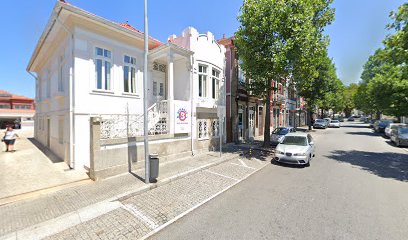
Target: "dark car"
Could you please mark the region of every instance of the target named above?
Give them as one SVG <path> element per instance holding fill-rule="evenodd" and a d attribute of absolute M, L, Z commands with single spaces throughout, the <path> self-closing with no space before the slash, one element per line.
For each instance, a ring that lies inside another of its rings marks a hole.
<path fill-rule="evenodd" d="M 408 146 L 408 127 L 404 126 L 402 126 L 392 130 L 390 138 L 391 140 L 397 147 L 402 146 Z"/>
<path fill-rule="evenodd" d="M 328 124 L 326 120 L 322 119 L 316 119 L 313 125 L 313 128 L 317 129 L 316 128 L 326 129 L 328 126 Z"/>
<path fill-rule="evenodd" d="M 375 123 L 379 120 L 371 119 L 369 122 L 369 128 L 374 128 Z"/>
<path fill-rule="evenodd" d="M 385 128 L 390 124 L 394 122 L 391 120 L 382 120 L 378 122 L 375 122 L 378 124 L 374 124 L 374 131 L 379 133 L 383 133 L 385 132 Z"/>
<path fill-rule="evenodd" d="M 273 130 L 271 137 L 271 145 L 274 146 L 275 146 L 282 142 L 286 134 L 293 132 L 296 132 L 296 129 L 292 127 L 279 127 Z"/>
<path fill-rule="evenodd" d="M 354 117 L 350 117 L 349 116 L 348 121 L 354 121 L 355 120 Z"/>

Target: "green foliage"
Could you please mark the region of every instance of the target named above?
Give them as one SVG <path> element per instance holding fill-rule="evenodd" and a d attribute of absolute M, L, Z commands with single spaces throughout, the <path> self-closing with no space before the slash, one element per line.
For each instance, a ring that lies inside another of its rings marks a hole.
<path fill-rule="evenodd" d="M 292 79 L 295 86 L 310 86 L 306 82 L 311 82 L 318 74 L 317 68 L 320 64 L 317 56 L 325 56 L 328 41 L 323 35 L 323 28 L 334 19 L 334 10 L 329 7 L 332 0 L 245 0 L 238 18 L 241 24 L 235 35 L 239 58 L 242 62 L 242 67 L 246 74 L 251 80 L 249 87 L 254 94 L 266 99 L 267 112 L 270 106 L 271 80 Z M 266 114 L 265 125 L 264 144 L 269 143 L 269 136 L 270 114 Z"/>
<path fill-rule="evenodd" d="M 370 56 L 365 66 L 361 77 L 363 81 L 360 84 L 358 94 L 355 99 L 356 105 L 361 109 L 369 113 L 381 112 L 388 115 L 393 115 L 397 117 L 408 115 L 408 67 L 407 63 L 408 57 L 408 2 L 399 7 L 398 11 L 391 12 L 390 16 L 393 21 L 387 27 L 395 32 L 384 40 L 384 48 L 376 51 L 374 55 Z"/>

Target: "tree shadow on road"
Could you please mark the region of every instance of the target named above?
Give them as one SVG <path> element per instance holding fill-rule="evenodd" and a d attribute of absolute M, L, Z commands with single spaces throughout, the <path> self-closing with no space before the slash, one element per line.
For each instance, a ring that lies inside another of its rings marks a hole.
<path fill-rule="evenodd" d="M 354 135 L 367 136 L 381 136 L 383 135 L 379 133 L 369 132 L 346 132 L 346 134 Z"/>
<path fill-rule="evenodd" d="M 408 182 L 408 155 L 404 154 L 389 152 L 383 153 L 360 151 L 355 150 L 351 151 L 343 151 L 337 150 L 332 152 L 332 154 L 326 157 L 340 162 L 347 163 L 351 164 L 378 176 L 385 178 L 389 178 L 401 181 Z"/>
<path fill-rule="evenodd" d="M 352 125 L 342 124 L 341 127 L 346 128 L 362 128 L 367 129 L 368 127 L 368 125 Z"/>

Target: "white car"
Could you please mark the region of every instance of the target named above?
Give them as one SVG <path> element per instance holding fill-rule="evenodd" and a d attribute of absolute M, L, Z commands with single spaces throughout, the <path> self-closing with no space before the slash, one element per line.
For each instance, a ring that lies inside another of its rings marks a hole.
<path fill-rule="evenodd" d="M 391 137 L 391 133 L 393 129 L 396 129 L 401 126 L 407 126 L 407 124 L 399 123 L 391 123 L 385 128 L 384 132 L 386 137 L 390 138 Z"/>
<path fill-rule="evenodd" d="M 329 127 L 331 127 L 340 128 L 340 124 L 339 120 L 331 120 L 329 123 Z"/>
<path fill-rule="evenodd" d="M 313 140 L 310 134 L 304 133 L 300 133 L 288 133 L 282 142 L 278 144 L 275 150 L 275 154 L 274 159 L 275 161 L 290 164 L 301 165 L 306 166 L 310 166 L 310 160 L 314 157 L 315 147 Z"/>

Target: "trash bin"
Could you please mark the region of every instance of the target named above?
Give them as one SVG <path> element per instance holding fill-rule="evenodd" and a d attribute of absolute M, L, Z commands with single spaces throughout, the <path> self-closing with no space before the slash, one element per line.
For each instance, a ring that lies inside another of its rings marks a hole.
<path fill-rule="evenodd" d="M 150 170 L 150 176 L 149 181 L 152 182 L 157 182 L 157 180 L 159 172 L 159 159 L 158 154 L 154 153 L 155 154 L 149 154 Z"/>

